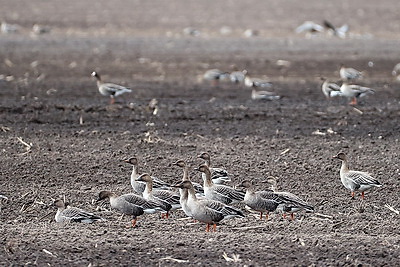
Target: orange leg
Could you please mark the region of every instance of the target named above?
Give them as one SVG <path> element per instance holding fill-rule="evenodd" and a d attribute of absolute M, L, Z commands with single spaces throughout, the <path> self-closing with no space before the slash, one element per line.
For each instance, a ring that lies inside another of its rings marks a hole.
<path fill-rule="evenodd" d="M 355 96 L 353 99 L 349 104 L 352 105 L 357 105 L 357 100 Z"/>
<path fill-rule="evenodd" d="M 115 104 L 115 98 L 113 96 L 110 101 L 110 104 Z"/>
<path fill-rule="evenodd" d="M 294 213 L 291 213 L 290 215 L 291 217 L 292 222 L 294 219 Z"/>
<path fill-rule="evenodd" d="M 210 228 L 210 224 L 208 223 L 207 222 L 206 231 L 207 232 L 209 232 Z"/>
<path fill-rule="evenodd" d="M 351 193 L 352 198 L 354 199 L 355 193 L 353 190 Z"/>
<path fill-rule="evenodd" d="M 282 215 L 285 220 L 286 218 L 286 213 L 283 213 Z"/>
<path fill-rule="evenodd" d="M 266 220 L 268 220 L 269 216 L 269 214 L 270 213 L 266 212 L 265 217 Z"/>
<path fill-rule="evenodd" d="M 135 227 L 136 225 L 137 219 L 136 218 L 132 220 L 132 227 Z"/>
<path fill-rule="evenodd" d="M 262 219 L 263 213 L 264 212 L 260 212 L 260 221 Z"/>
<path fill-rule="evenodd" d="M 162 213 L 161 216 L 162 219 L 168 219 L 169 217 L 169 213 L 167 210 L 167 213 Z"/>
<path fill-rule="evenodd" d="M 214 222 L 213 227 L 213 231 L 216 232 L 216 224 Z"/>
<path fill-rule="evenodd" d="M 361 195 L 361 199 L 364 200 L 364 192 L 362 192 Z"/>

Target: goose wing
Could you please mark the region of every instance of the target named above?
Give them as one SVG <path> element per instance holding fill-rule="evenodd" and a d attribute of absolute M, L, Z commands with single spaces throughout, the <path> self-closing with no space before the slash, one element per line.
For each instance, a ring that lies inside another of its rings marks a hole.
<path fill-rule="evenodd" d="M 131 89 L 123 86 L 111 83 L 104 83 L 100 86 L 102 87 L 112 94 L 117 96 L 125 92 L 131 92 Z"/>
<path fill-rule="evenodd" d="M 226 205 L 221 202 L 207 199 L 201 200 L 201 202 L 208 208 L 215 211 L 216 212 L 220 213 L 225 217 L 234 217 L 232 216 L 244 217 L 243 213 L 240 210 L 230 206 Z"/>
<path fill-rule="evenodd" d="M 234 189 L 234 188 L 228 186 L 222 185 L 214 185 L 215 189 L 215 193 L 219 194 L 221 196 L 226 197 L 224 198 L 228 200 L 224 203 L 228 203 L 241 201 L 244 199 L 245 193 Z"/>
<path fill-rule="evenodd" d="M 361 185 L 382 185 L 368 173 L 367 172 L 355 171 L 349 171 L 346 176 L 346 178 L 352 181 L 356 184 Z"/>
<path fill-rule="evenodd" d="M 157 190 L 153 191 L 153 196 L 172 205 L 176 205 L 180 204 L 180 196 L 177 194 L 171 191 L 165 190 Z"/>
<path fill-rule="evenodd" d="M 301 208 L 307 210 L 312 211 L 314 210 L 313 206 L 310 205 L 306 202 L 297 196 L 291 193 L 287 192 L 275 192 L 279 198 L 281 202 L 285 207 L 292 208 Z"/>

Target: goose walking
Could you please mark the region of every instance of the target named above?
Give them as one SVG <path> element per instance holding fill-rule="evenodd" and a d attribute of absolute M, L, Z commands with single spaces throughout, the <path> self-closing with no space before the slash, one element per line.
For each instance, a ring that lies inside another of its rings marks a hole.
<path fill-rule="evenodd" d="M 211 158 L 209 153 L 205 152 L 202 153 L 197 157 L 204 160 L 204 164 L 208 167 L 211 172 L 211 178 L 214 184 L 224 184 L 230 182 L 231 182 L 231 180 L 228 173 L 225 169 L 221 168 L 219 168 L 211 167 Z M 205 178 L 205 174 L 203 172 L 202 176 L 204 180 Z"/>
<path fill-rule="evenodd" d="M 166 210 L 165 217 L 166 218 L 170 217 L 169 216 L 169 212 L 176 209 L 181 208 L 180 201 L 180 196 L 173 192 L 168 190 L 157 190 L 153 191 L 153 182 L 152 178 L 149 174 L 145 173 L 137 177 L 137 181 L 141 181 L 146 183 L 145 189 L 143 193 L 143 197 L 147 200 L 149 201 L 153 201 L 157 203 L 165 210 Z"/>
<path fill-rule="evenodd" d="M 240 71 L 236 70 L 232 72 L 231 72 L 229 76 L 231 82 L 237 84 L 244 82 L 245 78 L 247 74 L 247 70 Z"/>
<path fill-rule="evenodd" d="M 92 72 L 92 76 L 96 78 L 97 80 L 97 84 L 99 92 L 104 96 L 108 96 L 112 99 L 110 99 L 110 104 L 114 104 L 115 102 L 115 97 L 116 97 L 123 94 L 128 92 L 132 92 L 132 90 L 126 87 L 119 85 L 111 83 L 106 83 L 102 82 L 100 75 L 96 72 Z"/>
<path fill-rule="evenodd" d="M 66 206 L 63 200 L 59 199 L 59 200 L 54 201 L 53 205 L 58 208 L 55 216 L 55 220 L 57 223 L 72 222 L 92 223 L 98 221 L 105 221 L 104 219 L 92 213 L 86 211 L 79 208 L 73 207 L 66 207 Z"/>
<path fill-rule="evenodd" d="M 296 195 L 292 193 L 283 191 L 277 191 L 277 182 L 275 178 L 273 177 L 268 177 L 270 178 L 266 181 L 268 182 L 272 185 L 271 188 L 278 197 L 280 202 L 277 208 L 277 209 L 282 211 L 283 212 L 283 216 L 286 217 L 286 213 L 289 213 L 292 220 L 294 220 L 294 213 L 303 210 L 307 212 L 314 212 L 314 207 Z"/>
<path fill-rule="evenodd" d="M 245 180 L 238 186 L 246 188 L 246 193 L 243 201 L 247 206 L 256 211 L 260 212 L 260 219 L 262 219 L 264 212 L 267 221 L 270 212 L 274 212 L 282 202 L 277 194 L 275 194 L 273 190 L 263 191 L 255 191 L 255 188 L 253 182 L 249 180 Z"/>
<path fill-rule="evenodd" d="M 355 195 L 355 191 L 361 192 L 361 198 L 364 199 L 364 191 L 374 187 L 381 187 L 380 182 L 373 178 L 370 174 L 366 172 L 350 170 L 347 157 L 342 151 L 340 153 L 333 157 L 333 158 L 341 160 L 340 176 L 342 184 L 351 191 L 352 199 Z"/>
<path fill-rule="evenodd" d="M 206 199 L 199 200 L 196 196 L 195 191 L 191 182 L 186 180 L 179 183 L 174 186 L 179 188 L 188 192 L 187 196 L 182 199 L 185 201 L 187 206 L 189 207 L 190 213 L 185 213 L 194 219 L 207 224 L 206 231 L 209 232 L 212 224 L 212 229 L 215 233 L 216 229 L 217 223 L 225 219 L 236 217 L 244 217 L 243 213 L 239 210 L 233 207 L 229 206 L 217 201 Z"/>
<path fill-rule="evenodd" d="M 137 217 L 148 213 L 165 212 L 165 210 L 156 203 L 152 201 L 147 201 L 142 197 L 138 195 L 130 193 L 131 194 L 126 194 L 118 196 L 114 193 L 110 191 L 100 191 L 99 195 L 97 200 L 98 202 L 106 199 L 109 199 L 111 207 L 116 210 L 123 214 L 132 216 L 132 220 L 131 223 L 132 227 L 135 227 L 137 222 Z"/>
<path fill-rule="evenodd" d="M 209 199 L 219 201 L 225 204 L 232 204 L 237 203 L 243 201 L 245 195 L 244 192 L 239 191 L 231 187 L 224 185 L 218 184 L 214 184 L 211 175 L 210 169 L 206 165 L 202 165 L 195 170 L 205 174 L 205 178 L 203 178 L 205 184 L 203 185 L 205 197 Z"/>
<path fill-rule="evenodd" d="M 363 87 L 358 85 L 350 85 L 346 82 L 343 82 L 343 83 L 340 88 L 341 95 L 348 98 L 350 98 L 353 100 L 348 104 L 353 105 L 357 105 L 357 99 L 375 93 L 375 90 L 367 87 Z"/>
<path fill-rule="evenodd" d="M 145 189 L 146 183 L 141 181 L 136 181 L 139 176 L 138 160 L 137 157 L 130 157 L 132 158 L 121 160 L 131 165 L 132 165 L 132 172 L 130 178 L 131 185 L 133 189 L 137 194 L 142 195 Z M 170 185 L 162 180 L 155 177 L 152 177 L 153 181 L 153 188 L 156 189 L 166 189 L 170 188 Z"/>

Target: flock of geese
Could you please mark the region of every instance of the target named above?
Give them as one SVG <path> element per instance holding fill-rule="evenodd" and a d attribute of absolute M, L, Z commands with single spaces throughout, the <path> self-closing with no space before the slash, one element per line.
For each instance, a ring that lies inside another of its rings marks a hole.
<path fill-rule="evenodd" d="M 294 213 L 299 211 L 314 212 L 314 207 L 293 193 L 277 190 L 276 179 L 272 177 L 260 182 L 271 184 L 262 190 L 256 190 L 256 181 L 247 179 L 241 182 L 235 187 L 227 185 L 231 181 L 227 171 L 221 168 L 211 167 L 209 153 L 205 152 L 198 156 L 204 162 L 198 167 L 194 169 L 202 175 L 203 185 L 193 182 L 189 176 L 190 166 L 183 160 L 177 161 L 173 164 L 183 170 L 182 180 L 172 185 L 147 173 L 139 174 L 138 159 L 133 157 L 122 161 L 132 166 L 130 180 L 133 192 L 121 195 L 107 190 L 99 192 L 97 201 L 109 200 L 110 207 L 123 215 L 132 216 L 131 226 L 135 227 L 138 217 L 145 214 L 161 213 L 161 218 L 168 218 L 171 211 L 182 209 L 185 214 L 195 220 L 206 224 L 206 231 L 216 231 L 216 225 L 224 219 L 245 217 L 244 213 L 235 205 L 242 202 L 250 209 L 260 213 L 260 220 L 265 215 L 266 220 L 270 212 L 281 211 L 284 217 L 289 214 L 291 220 L 294 220 Z M 383 186 L 368 173 L 359 171 L 349 170 L 347 157 L 344 153 L 340 153 L 332 158 L 341 160 L 340 177 L 342 184 L 350 191 L 353 199 L 356 191 L 361 192 L 361 199 L 364 200 L 364 191 L 374 187 Z M 94 214 L 78 208 L 69 206 L 61 200 L 56 200 L 54 204 L 58 209 L 54 220 L 59 223 L 70 222 L 82 222 L 89 223 L 97 221 L 104 221 L 104 219 Z M 179 193 L 173 190 L 175 188 L 179 189 Z M 245 191 L 238 189 L 242 187 Z"/>
<path fill-rule="evenodd" d="M 325 78 L 321 78 L 323 81 L 321 88 L 324 95 L 328 100 L 335 97 L 343 97 L 351 99 L 350 105 L 357 105 L 358 99 L 375 93 L 374 89 L 356 84 L 354 82 L 361 79 L 363 76 L 362 72 L 350 67 L 346 67 L 342 64 L 339 70 L 341 85 L 333 82 Z M 210 69 L 205 72 L 203 76 L 204 80 L 210 81 L 213 86 L 217 86 L 220 80 L 228 80 L 236 84 L 242 83 L 246 87 L 252 88 L 251 99 L 256 100 L 277 100 L 282 97 L 274 92 L 266 90 L 271 88 L 274 86 L 267 80 L 249 76 L 248 70 L 236 70 L 230 73 L 216 69 Z M 99 92 L 104 96 L 110 97 L 110 104 L 115 104 L 115 97 L 123 94 L 132 92 L 132 89 L 112 83 L 104 83 L 97 72 L 93 72 L 92 76 L 96 78 Z M 400 71 L 400 63 L 395 66 L 395 67 L 392 73 L 395 76 L 399 75 Z M 264 89 L 265 90 L 256 90 L 259 88 Z"/>

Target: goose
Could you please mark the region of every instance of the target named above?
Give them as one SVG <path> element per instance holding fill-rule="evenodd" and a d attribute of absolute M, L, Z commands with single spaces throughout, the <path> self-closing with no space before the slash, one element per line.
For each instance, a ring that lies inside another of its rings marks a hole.
<path fill-rule="evenodd" d="M 187 197 L 184 198 L 184 201 L 186 201 L 190 211 L 187 215 L 198 221 L 202 222 L 207 224 L 206 231 L 209 232 L 210 230 L 210 226 L 213 225 L 212 229 L 215 233 L 217 223 L 225 219 L 236 217 L 244 217 L 243 213 L 239 210 L 233 207 L 229 206 L 217 201 L 206 199 L 199 200 L 196 196 L 195 191 L 191 182 L 187 180 L 180 182 L 173 186 L 188 191 Z"/>
<path fill-rule="evenodd" d="M 339 72 L 340 76 L 343 81 L 350 81 L 362 78 L 362 72 L 359 71 L 353 68 L 347 67 L 345 67 L 342 63 Z"/>
<path fill-rule="evenodd" d="M 205 174 L 205 178 L 203 178 L 204 182 L 203 189 L 204 187 L 204 194 L 206 198 L 219 201 L 225 204 L 232 204 L 237 203 L 243 201 L 245 195 L 244 192 L 239 191 L 231 187 L 224 185 L 218 184 L 214 184 L 211 178 L 211 173 L 209 168 L 205 165 L 201 165 L 201 166 L 194 170 L 196 170 Z"/>
<path fill-rule="evenodd" d="M 231 182 L 231 180 L 228 173 L 225 169 L 211 167 L 211 158 L 209 153 L 205 152 L 204 152 L 197 156 L 197 157 L 204 160 L 204 164 L 209 168 L 211 172 L 211 176 L 213 183 L 218 184 L 224 184 L 228 182 Z M 205 178 L 205 174 L 203 172 L 202 176 L 204 180 Z"/>
<path fill-rule="evenodd" d="M 131 185 L 133 189 L 137 194 L 142 195 L 145 189 L 146 184 L 145 182 L 137 181 L 138 176 L 139 178 L 138 167 L 138 160 L 135 156 L 128 159 L 121 160 L 131 165 L 132 165 L 132 171 L 130 179 Z M 153 188 L 156 189 L 166 189 L 170 188 L 169 184 L 155 177 L 152 177 L 153 181 Z"/>
<path fill-rule="evenodd" d="M 400 63 L 399 63 L 395 65 L 393 69 L 392 74 L 393 76 L 397 76 L 400 75 Z"/>
<path fill-rule="evenodd" d="M 0 31 L 5 34 L 16 33 L 19 31 L 20 27 L 19 25 L 14 24 L 10 24 L 3 21 L 0 26 Z"/>
<path fill-rule="evenodd" d="M 99 92 L 104 96 L 110 96 L 110 104 L 114 104 L 115 102 L 115 97 L 123 94 L 128 92 L 132 92 L 132 90 L 126 87 L 111 83 L 103 83 L 100 76 L 97 72 L 92 72 L 92 74 L 91 75 L 97 79 L 97 84 Z"/>
<path fill-rule="evenodd" d="M 271 88 L 272 86 L 272 84 L 266 80 L 261 79 L 257 78 L 252 78 L 250 77 L 248 72 L 246 71 L 245 75 L 244 84 L 246 87 L 255 88 L 261 87 L 262 88 Z"/>
<path fill-rule="evenodd" d="M 66 206 L 63 200 L 59 199 L 54 201 L 53 205 L 58 208 L 55 216 L 55 220 L 57 223 L 72 222 L 92 223 L 98 221 L 105 221 L 104 219 L 92 213 L 86 211 L 79 208 L 73 207 L 66 207 Z"/>
<path fill-rule="evenodd" d="M 381 187 L 382 185 L 381 183 L 372 177 L 369 173 L 360 171 L 349 170 L 349 166 L 347 157 L 345 153 L 341 152 L 332 158 L 341 160 L 342 162 L 340 170 L 340 175 L 341 181 L 344 186 L 351 191 L 352 199 L 355 195 L 355 191 L 361 192 L 361 198 L 364 199 L 364 191 L 374 187 Z"/>
<path fill-rule="evenodd" d="M 321 89 L 327 100 L 328 100 L 333 97 L 339 96 L 343 95 L 342 94 L 340 90 L 340 86 L 335 83 L 331 82 L 327 79 L 323 78 L 321 78 L 323 81 Z"/>
<path fill-rule="evenodd" d="M 189 173 L 189 167 L 186 162 L 187 161 L 182 160 L 178 160 L 172 164 L 183 169 L 183 174 L 182 181 L 189 180 L 190 182 Z M 196 192 L 196 194 L 203 195 L 204 195 L 204 191 L 203 186 L 197 183 L 193 182 L 192 183 L 192 184 Z"/>
<path fill-rule="evenodd" d="M 243 203 L 252 209 L 256 211 L 260 212 L 260 218 L 261 220 L 264 212 L 266 220 L 268 220 L 269 213 L 275 211 L 282 202 L 277 194 L 275 194 L 273 190 L 263 191 L 255 191 L 254 183 L 249 180 L 245 180 L 238 186 L 241 187 L 246 188 L 246 192 Z"/>
<path fill-rule="evenodd" d="M 290 216 L 293 221 L 294 219 L 294 213 L 303 210 L 307 212 L 314 212 L 314 207 L 306 202 L 296 195 L 292 193 L 283 191 L 277 191 L 277 182 L 275 178 L 274 177 L 270 177 L 266 180 L 271 184 L 271 189 L 278 197 L 280 201 L 279 205 L 278 205 L 277 209 L 282 211 L 283 212 L 283 216 L 286 217 L 286 213 L 290 213 Z"/>
<path fill-rule="evenodd" d="M 231 72 L 229 76 L 231 82 L 237 84 L 244 82 L 247 72 L 247 70 L 240 71 L 236 70 L 232 72 Z"/>
<path fill-rule="evenodd" d="M 251 95 L 251 99 L 254 100 L 279 100 L 281 97 L 275 93 L 274 92 L 264 91 L 258 91 L 254 89 L 252 89 Z"/>
<path fill-rule="evenodd" d="M 127 215 L 131 215 L 133 219 L 132 219 L 131 223 L 132 227 L 136 227 L 137 217 L 143 215 L 144 213 L 149 214 L 147 213 L 165 212 L 165 210 L 157 203 L 153 201 L 147 201 L 142 197 L 138 195 L 131 193 L 118 196 L 114 193 L 110 191 L 100 191 L 98 197 L 97 202 L 107 199 L 109 199 L 111 207 L 112 208 L 119 211 L 121 213 Z"/>
<path fill-rule="evenodd" d="M 208 70 L 204 73 L 203 78 L 205 80 L 211 81 L 213 86 L 217 86 L 219 81 L 222 80 L 223 80 L 229 77 L 229 73 L 221 71 L 222 70 L 216 69 L 212 69 Z"/>
<path fill-rule="evenodd" d="M 363 87 L 358 85 L 350 85 L 346 82 L 343 82 L 343 83 L 340 88 L 341 95 L 348 98 L 352 98 L 352 101 L 348 104 L 353 105 L 357 105 L 357 99 L 368 95 L 376 93 L 375 92 L 375 90 L 367 87 Z"/>
<path fill-rule="evenodd" d="M 51 30 L 51 28 L 49 27 L 37 24 L 34 24 L 32 28 L 32 33 L 35 34 L 39 35 L 42 34 L 49 33 Z"/>
<path fill-rule="evenodd" d="M 324 27 L 323 26 L 312 21 L 305 21 L 305 22 L 296 28 L 295 31 L 297 33 L 301 33 L 305 32 L 308 36 L 308 34 L 312 34 L 319 33 L 324 31 Z"/>
<path fill-rule="evenodd" d="M 323 24 L 325 28 L 329 30 L 333 35 L 343 39 L 344 38 L 345 38 L 347 33 L 349 29 L 349 26 L 346 24 L 345 24 L 340 27 L 334 27 L 333 24 L 332 24 L 326 20 L 324 20 Z"/>
<path fill-rule="evenodd" d="M 151 201 L 157 202 L 165 211 L 166 209 L 165 218 L 169 218 L 169 211 L 175 210 L 179 208 L 181 208 L 180 201 L 180 196 L 177 194 L 171 191 L 167 190 L 157 190 L 153 191 L 153 182 L 152 178 L 149 174 L 145 173 L 137 177 L 137 181 L 141 181 L 146 183 L 146 185 L 145 189 L 143 193 L 143 196 L 146 200 Z"/>

